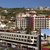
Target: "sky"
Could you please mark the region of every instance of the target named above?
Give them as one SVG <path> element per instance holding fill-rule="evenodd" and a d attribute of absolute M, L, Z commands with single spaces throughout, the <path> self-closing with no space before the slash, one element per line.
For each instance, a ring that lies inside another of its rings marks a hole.
<path fill-rule="evenodd" d="M 41 6 L 46 7 L 46 6 L 50 7 L 50 0 L 0 0 L 0 7 L 9 8 L 23 8 L 21 7 L 27 8 L 40 7 Z"/>
<path fill-rule="evenodd" d="M 45 34 L 50 36 L 50 29 L 41 29 L 41 33 L 42 35 Z"/>

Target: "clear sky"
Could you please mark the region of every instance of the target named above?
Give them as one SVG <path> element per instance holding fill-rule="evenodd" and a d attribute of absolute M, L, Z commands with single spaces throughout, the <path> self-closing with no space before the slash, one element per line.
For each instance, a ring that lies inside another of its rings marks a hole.
<path fill-rule="evenodd" d="M 17 7 L 20 8 L 21 7 L 30 8 L 42 6 L 44 7 L 49 6 L 50 8 L 50 0 L 0 0 L 0 6 L 2 7 L 13 8 Z"/>
<path fill-rule="evenodd" d="M 50 37 L 50 29 L 42 29 L 41 32 L 43 34 L 49 35 Z"/>

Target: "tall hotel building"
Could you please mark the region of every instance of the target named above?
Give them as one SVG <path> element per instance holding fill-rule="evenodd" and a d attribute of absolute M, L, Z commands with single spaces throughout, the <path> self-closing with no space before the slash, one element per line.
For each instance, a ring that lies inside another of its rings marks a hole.
<path fill-rule="evenodd" d="M 34 18 L 34 22 L 35 22 L 34 26 L 34 30 L 39 29 L 50 29 L 50 17 L 48 16 L 43 15 L 39 15 L 35 17 Z"/>
<path fill-rule="evenodd" d="M 50 16 L 46 16 L 46 26 L 49 30 L 50 28 Z"/>
<path fill-rule="evenodd" d="M 36 15 L 36 12 L 35 11 L 31 11 L 28 13 L 23 13 L 17 14 L 19 15 L 15 17 L 17 17 L 17 26 L 20 30 L 22 28 L 24 30 L 28 27 L 32 28 L 32 30 L 41 29 L 50 29 L 50 17 L 48 15 L 46 18 L 46 15 Z"/>
<path fill-rule="evenodd" d="M 27 26 L 27 22 L 26 18 L 25 20 L 26 16 L 23 12 L 22 14 L 20 13 L 19 13 L 16 19 L 17 19 L 17 25 L 18 29 L 22 29 L 20 28 L 25 29 Z"/>
<path fill-rule="evenodd" d="M 46 21 L 46 17 L 44 16 L 38 15 L 40 16 L 36 16 L 34 20 L 35 20 L 35 25 L 34 23 L 35 27 L 34 29 L 46 29 L 47 28 L 46 25 L 47 24 Z"/>
<path fill-rule="evenodd" d="M 33 29 L 33 17 L 29 16 L 29 14 L 21 13 L 17 16 L 16 20 L 17 18 L 17 25 L 18 29 L 22 29 L 21 28 L 24 30 L 29 27 Z"/>

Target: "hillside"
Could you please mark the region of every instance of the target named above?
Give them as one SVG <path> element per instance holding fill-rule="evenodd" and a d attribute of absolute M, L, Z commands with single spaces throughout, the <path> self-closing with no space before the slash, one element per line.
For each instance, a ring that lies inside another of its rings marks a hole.
<path fill-rule="evenodd" d="M 20 12 L 24 12 L 29 11 L 25 9 L 27 8 L 4 8 L 0 7 L 0 15 L 3 16 L 9 17 L 7 16 L 12 17 L 12 16 L 15 17 L 16 15 L 17 14 Z M 38 14 L 50 15 L 50 10 L 41 10 L 37 9 L 39 10 L 32 9 L 35 10 L 37 13 Z M 29 12 L 31 10 L 30 8 Z"/>

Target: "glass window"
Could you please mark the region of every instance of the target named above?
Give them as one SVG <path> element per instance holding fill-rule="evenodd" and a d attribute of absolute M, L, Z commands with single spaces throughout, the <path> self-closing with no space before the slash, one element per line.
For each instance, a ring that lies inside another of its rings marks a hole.
<path fill-rule="evenodd" d="M 34 37 L 34 39 L 37 39 L 37 37 Z"/>
<path fill-rule="evenodd" d="M 32 42 L 32 40 L 27 40 L 27 42 Z"/>
<path fill-rule="evenodd" d="M 33 46 L 37 46 L 37 44 L 33 44 Z"/>
<path fill-rule="evenodd" d="M 21 37 L 24 38 L 24 36 Z"/>
<path fill-rule="evenodd" d="M 34 41 L 34 43 L 37 43 L 37 41 Z"/>
<path fill-rule="evenodd" d="M 30 36 L 28 36 L 28 39 L 30 39 Z"/>
<path fill-rule="evenodd" d="M 26 41 L 26 39 L 23 40 Z"/>
<path fill-rule="evenodd" d="M 18 35 L 17 36 L 18 38 Z"/>
<path fill-rule="evenodd" d="M 11 34 L 10 35 L 11 37 Z"/>
<path fill-rule="evenodd" d="M 13 34 L 12 35 L 13 37 Z"/>
<path fill-rule="evenodd" d="M 30 38 L 33 39 L 33 37 Z"/>
<path fill-rule="evenodd" d="M 23 41 L 23 39 L 20 40 Z"/>
<path fill-rule="evenodd" d="M 27 38 L 27 36 L 24 37 Z"/>
<path fill-rule="evenodd" d="M 18 40 L 17 37 L 16 40 Z"/>
<path fill-rule="evenodd" d="M 19 40 L 20 40 L 20 39 L 19 38 Z"/>
<path fill-rule="evenodd" d="M 15 41 L 15 38 L 14 39 Z"/>
<path fill-rule="evenodd" d="M 6 38 L 6 37 L 5 36 L 5 38 Z"/>

